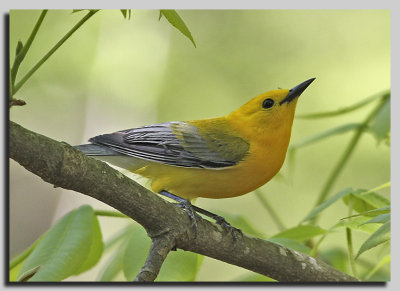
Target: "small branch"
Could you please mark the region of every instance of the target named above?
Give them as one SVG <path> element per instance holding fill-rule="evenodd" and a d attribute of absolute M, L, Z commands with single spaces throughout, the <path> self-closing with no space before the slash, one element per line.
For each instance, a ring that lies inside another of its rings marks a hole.
<path fill-rule="evenodd" d="M 353 276 L 358 277 L 357 272 L 354 257 L 353 247 L 352 238 L 352 232 L 350 228 L 348 227 L 346 227 L 346 236 L 348 251 L 349 260 Z"/>
<path fill-rule="evenodd" d="M 384 105 L 389 95 L 385 95 L 378 104 L 367 117 L 363 123 L 356 129 L 352 138 L 342 156 L 334 168 L 324 186 L 316 202 L 315 206 L 317 206 L 326 200 L 326 198 L 337 179 L 339 175 L 349 159 L 353 152 L 357 144 L 368 125 L 375 116 Z M 312 224 L 316 222 L 317 217 L 312 220 Z"/>
<path fill-rule="evenodd" d="M 12 98 L 9 103 L 9 108 L 11 108 L 13 106 L 21 106 L 26 105 L 26 102 L 23 100 L 18 99 L 14 99 Z"/>
<path fill-rule="evenodd" d="M 19 67 L 26 55 L 43 21 L 48 11 L 49 10 L 43 10 L 40 15 L 28 39 L 26 43 L 19 52 L 19 53 L 16 54 L 13 65 L 10 71 L 10 80 L 11 86 L 12 92 L 11 90 L 10 98 L 12 98 L 12 95 L 15 93 L 14 88 L 15 81 L 16 77 Z"/>
<path fill-rule="evenodd" d="M 99 10 L 90 10 L 87 15 L 84 16 L 64 37 L 58 42 L 56 44 L 32 69 L 15 85 L 13 92 L 14 95 L 23 85 L 45 62 L 72 34 L 81 26 L 91 17 Z"/>
<path fill-rule="evenodd" d="M 277 226 L 280 231 L 282 231 L 286 229 L 286 228 L 283 223 L 280 219 L 278 215 L 265 197 L 266 196 L 263 196 L 260 190 L 255 190 L 254 192 L 261 203 L 270 215 L 273 220 Z"/>
<path fill-rule="evenodd" d="M 352 235 L 352 230 L 348 227 L 346 227 L 346 236 L 348 251 L 349 260 L 353 276 L 358 277 L 357 273 L 356 266 L 354 258 L 353 246 Z M 349 210 L 348 212 L 348 216 L 351 216 L 354 202 L 354 199 L 352 195 L 350 195 L 350 199 L 348 205 Z"/>
<path fill-rule="evenodd" d="M 174 240 L 167 235 L 165 235 L 152 239 L 152 244 L 150 249 L 149 254 L 144 265 L 139 273 L 136 277 L 134 281 L 137 282 L 153 282 L 158 275 L 162 265 L 167 256 L 170 251 L 174 246 Z"/>
<path fill-rule="evenodd" d="M 81 152 L 65 143 L 56 141 L 28 130 L 10 120 L 9 127 L 9 156 L 30 171 L 39 176 L 45 181 L 59 187 L 80 192 L 103 202 L 132 218 L 144 227 L 149 235 L 155 241 L 146 265 L 138 279 L 149 279 L 157 273 L 167 251 L 174 247 L 211 257 L 267 276 L 279 281 L 298 282 L 357 281 L 357 279 L 339 271 L 320 260 L 268 241 L 244 235 L 234 241 L 231 234 L 218 225 L 206 220 L 196 217 L 197 231 L 195 236 L 192 226 L 192 222 L 184 210 L 166 201 L 140 185 L 104 163 L 86 156 Z M 157 250 L 162 250 L 160 257 L 155 261 L 153 253 Z M 158 238 L 162 238 L 166 246 L 159 245 Z M 149 269 L 151 274 L 145 274 Z"/>
<path fill-rule="evenodd" d="M 385 95 L 390 93 L 390 90 L 385 90 L 383 91 L 375 94 L 371 96 L 366 98 L 355 104 L 336 110 L 325 112 L 318 113 L 304 114 L 296 114 L 296 118 L 306 119 L 310 119 L 321 118 L 331 117 L 344 114 L 359 109 L 381 97 Z"/>

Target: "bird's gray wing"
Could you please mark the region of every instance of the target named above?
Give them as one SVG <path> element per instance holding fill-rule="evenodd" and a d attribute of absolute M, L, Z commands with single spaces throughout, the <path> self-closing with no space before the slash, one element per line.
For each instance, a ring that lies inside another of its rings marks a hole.
<path fill-rule="evenodd" d="M 240 138 L 223 133 L 211 135 L 204 134 L 200 135 L 197 127 L 185 122 L 168 122 L 120 131 L 110 134 L 99 135 L 88 140 L 95 145 L 104 146 L 111 150 L 125 155 L 170 165 L 182 167 L 207 168 L 212 168 L 216 169 L 235 165 L 245 157 L 249 149 L 249 144 Z"/>

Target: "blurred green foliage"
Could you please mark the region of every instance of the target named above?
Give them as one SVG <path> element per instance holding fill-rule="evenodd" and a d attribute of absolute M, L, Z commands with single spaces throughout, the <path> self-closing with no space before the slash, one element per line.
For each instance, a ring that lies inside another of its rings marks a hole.
<path fill-rule="evenodd" d="M 19 277 L 15 280 L 20 281 L 26 281 L 27 273 L 29 276 L 29 281 L 60 281 L 72 275 L 76 275 L 84 272 L 93 267 L 99 260 L 101 256 L 103 248 L 103 244 L 102 237 L 98 221 L 91 207 L 87 205 L 84 205 L 79 208 L 69 213 L 65 216 L 43 236 L 29 255 L 19 271 Z"/>
<path fill-rule="evenodd" d="M 122 10 L 99 12 L 75 32 L 32 76 L 13 97 L 27 101 L 27 106 L 11 109 L 10 118 L 38 132 L 76 144 L 97 134 L 157 122 L 175 120 L 189 120 L 225 115 L 258 94 L 278 87 L 289 88 L 311 77 L 318 78 L 298 102 L 296 117 L 293 128 L 291 153 L 296 151 L 296 158 L 290 167 L 284 166 L 281 172 L 284 179 L 275 179 L 259 189 L 266 200 L 260 200 L 251 194 L 232 199 L 213 200 L 199 199 L 197 205 L 223 215 L 234 225 L 241 227 L 244 231 L 322 258 L 338 269 L 351 273 L 357 268 L 359 279 L 385 281 L 390 280 L 390 206 L 388 186 L 371 189 L 390 180 L 390 36 L 390 12 L 386 10 L 198 10 L 168 11 Z M 92 226 L 78 224 L 75 230 L 92 229 L 93 251 L 85 251 L 90 260 L 71 247 L 61 259 L 72 256 L 78 263 L 50 270 L 58 273 L 48 279 L 61 280 L 73 274 L 81 273 L 96 264 L 101 267 L 96 278 L 102 281 L 132 279 L 143 264 L 150 242 L 141 228 L 131 222 L 119 233 L 102 227 L 102 236 L 96 226 L 97 216 L 89 206 L 83 206 L 66 215 L 33 246 L 10 263 L 10 279 L 38 279 L 54 263 L 45 256 L 55 241 L 80 248 L 82 239 L 74 240 L 75 245 L 66 242 L 83 234 L 72 232 L 72 237 L 51 234 L 63 228 L 65 219 L 82 211 L 93 218 L 84 220 Z M 10 15 L 10 68 L 11 82 L 26 75 L 43 57 L 87 12 L 49 11 L 22 61 L 18 66 L 18 74 L 11 70 L 15 58 L 23 52 L 40 12 L 31 10 L 11 10 Z M 158 280 L 238 281 L 267 281 L 271 279 L 194 254 L 179 251 L 169 255 Z M 358 139 L 340 167 L 320 205 L 315 204 L 335 165 L 348 147 L 349 139 L 358 132 Z M 173 28 L 156 19 L 164 15 Z M 117 218 L 119 226 L 124 218 Z"/>

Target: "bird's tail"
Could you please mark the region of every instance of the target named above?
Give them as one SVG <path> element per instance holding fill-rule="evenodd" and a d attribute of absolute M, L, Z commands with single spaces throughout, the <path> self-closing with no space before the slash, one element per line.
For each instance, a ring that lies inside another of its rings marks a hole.
<path fill-rule="evenodd" d="M 113 150 L 103 146 L 94 144 L 85 144 L 81 145 L 78 145 L 74 147 L 81 151 L 85 154 L 89 156 L 110 156 L 121 155 L 121 154 Z"/>
<path fill-rule="evenodd" d="M 147 161 L 133 157 L 122 154 L 104 146 L 95 144 L 85 144 L 79 145 L 74 147 L 81 151 L 86 155 L 98 159 L 102 161 L 107 162 L 118 167 L 126 169 L 132 172 L 147 165 L 148 163 Z"/>

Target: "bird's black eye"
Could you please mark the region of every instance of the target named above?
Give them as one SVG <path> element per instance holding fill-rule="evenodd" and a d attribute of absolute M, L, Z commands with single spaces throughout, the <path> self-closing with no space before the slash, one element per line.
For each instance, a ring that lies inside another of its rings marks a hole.
<path fill-rule="evenodd" d="M 266 98 L 263 102 L 262 107 L 265 109 L 271 108 L 274 104 L 274 100 L 273 100 L 269 98 L 267 100 Z"/>

